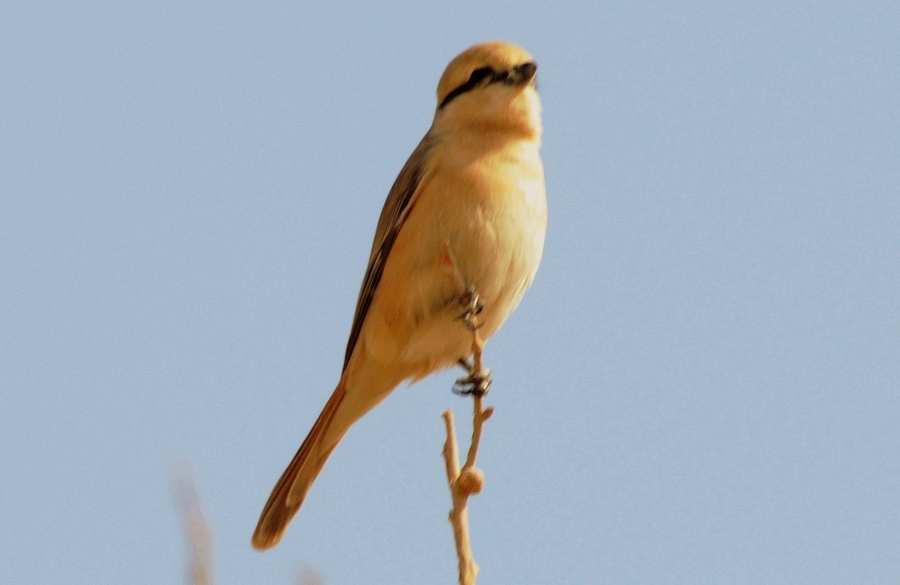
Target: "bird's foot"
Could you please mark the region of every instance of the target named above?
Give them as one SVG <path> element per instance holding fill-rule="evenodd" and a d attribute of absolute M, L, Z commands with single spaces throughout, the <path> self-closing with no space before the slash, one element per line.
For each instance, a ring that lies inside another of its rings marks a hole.
<path fill-rule="evenodd" d="M 458 297 L 458 303 L 462 306 L 463 311 L 459 318 L 464 321 L 466 328 L 473 332 L 481 327 L 476 318 L 484 310 L 484 304 L 474 287 L 470 285 L 466 289 L 464 293 Z"/>
<path fill-rule="evenodd" d="M 483 368 L 476 370 L 475 365 L 470 363 L 464 359 L 460 359 L 459 364 L 469 371 L 467 376 L 457 379 L 452 389 L 453 392 L 462 396 L 483 396 L 487 394 L 490 388 L 492 382 L 491 371 L 487 368 Z"/>

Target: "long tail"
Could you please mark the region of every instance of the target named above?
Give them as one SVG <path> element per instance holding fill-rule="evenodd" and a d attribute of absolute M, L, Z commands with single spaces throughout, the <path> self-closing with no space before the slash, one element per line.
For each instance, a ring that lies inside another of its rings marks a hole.
<path fill-rule="evenodd" d="M 322 452 L 322 444 L 336 413 L 346 394 L 346 379 L 342 379 L 335 390 L 293 459 L 276 484 L 263 510 L 252 539 L 252 544 L 256 549 L 263 550 L 273 547 L 280 541 L 288 525 L 301 506 L 305 497 L 338 441 Z"/>

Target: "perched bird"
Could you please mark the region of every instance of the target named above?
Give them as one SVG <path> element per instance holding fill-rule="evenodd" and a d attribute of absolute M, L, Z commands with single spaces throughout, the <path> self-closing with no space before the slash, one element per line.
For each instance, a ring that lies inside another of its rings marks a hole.
<path fill-rule="evenodd" d="M 257 550 L 276 546 L 326 461 L 351 425 L 385 398 L 401 381 L 417 381 L 433 372 L 467 362 L 473 355 L 473 329 L 484 341 L 494 334 L 519 303 L 534 277 L 541 258 L 546 228 L 546 201 L 543 168 L 539 152 L 542 128 L 533 57 L 516 45 L 494 41 L 473 46 L 454 58 L 443 73 L 437 88 L 437 107 L 432 126 L 405 164 L 390 191 L 379 219 L 369 261 L 357 302 L 340 381 L 308 435 L 271 493 L 251 541 Z M 485 391 L 484 372 L 470 371 L 471 391 Z"/>

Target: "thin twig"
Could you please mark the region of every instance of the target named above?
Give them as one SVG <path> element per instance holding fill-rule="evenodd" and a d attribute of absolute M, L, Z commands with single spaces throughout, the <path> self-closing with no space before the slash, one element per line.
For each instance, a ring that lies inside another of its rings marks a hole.
<path fill-rule="evenodd" d="M 483 396 L 475 395 L 473 402 L 473 431 L 472 440 L 465 465 L 460 469 L 456 436 L 452 411 L 448 410 L 443 413 L 447 435 L 443 451 L 448 480 L 453 504 L 449 517 L 453 529 L 458 558 L 459 580 L 460 585 L 475 585 L 479 569 L 472 555 L 468 524 L 467 501 L 470 495 L 480 492 L 483 488 L 484 478 L 483 474 L 475 465 L 483 424 L 493 413 L 493 408 L 482 409 Z"/>

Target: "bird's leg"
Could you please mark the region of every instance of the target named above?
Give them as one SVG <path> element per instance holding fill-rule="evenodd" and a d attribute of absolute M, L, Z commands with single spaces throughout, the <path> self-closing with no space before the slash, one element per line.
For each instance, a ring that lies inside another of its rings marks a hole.
<path fill-rule="evenodd" d="M 463 357 L 457 362 L 468 371 L 467 376 L 456 380 L 453 391 L 461 395 L 484 396 L 488 391 L 492 381 L 490 371 L 482 365 L 482 353 L 484 342 L 481 338 L 479 331 L 481 324 L 477 323 L 476 317 L 484 308 L 477 293 L 471 285 L 466 290 L 464 294 L 459 297 L 460 304 L 465 308 L 461 317 L 466 327 L 472 334 L 472 350 L 473 358 L 471 363 Z"/>
<path fill-rule="evenodd" d="M 482 363 L 482 351 L 484 343 L 480 336 L 477 328 L 472 330 L 473 338 L 472 348 L 473 356 L 473 360 L 470 364 L 467 359 L 460 359 L 458 363 L 469 372 L 465 377 L 457 379 L 452 390 L 459 395 L 471 395 L 479 397 L 486 395 L 492 382 L 491 374 L 490 370 L 484 367 Z"/>
<path fill-rule="evenodd" d="M 473 360 L 471 364 L 466 358 L 459 358 L 458 363 L 469 372 L 465 377 L 458 379 L 454 385 L 453 390 L 456 394 L 465 395 L 484 396 L 488 391 L 492 381 L 489 369 L 483 367 L 482 360 L 482 351 L 484 343 L 478 331 L 482 325 L 477 319 L 484 309 L 484 304 L 479 294 L 473 285 L 466 283 L 459 269 L 448 240 L 442 243 L 441 253 L 439 257 L 440 264 L 447 268 L 456 281 L 460 289 L 464 291 L 456 300 L 463 310 L 459 317 L 473 336 L 472 345 Z"/>
<path fill-rule="evenodd" d="M 439 263 L 454 279 L 459 289 L 463 291 L 459 296 L 452 300 L 450 304 L 459 304 L 463 310 L 460 317 L 470 331 L 474 331 L 481 326 L 475 318 L 483 311 L 484 305 L 473 285 L 467 284 L 460 271 L 451 248 L 449 240 L 443 240 L 441 247 L 441 251 L 439 255 Z"/>

